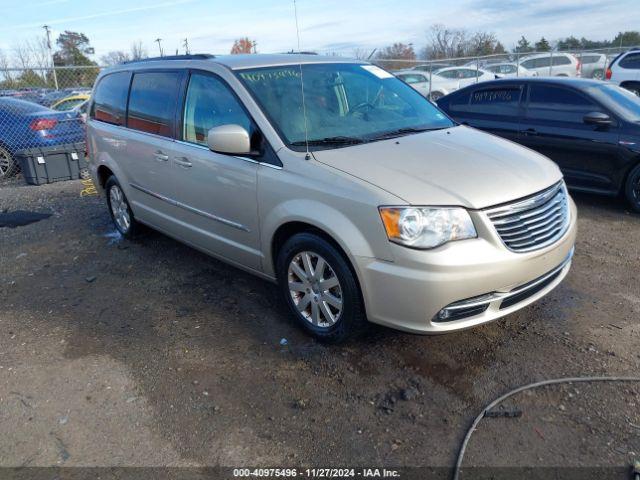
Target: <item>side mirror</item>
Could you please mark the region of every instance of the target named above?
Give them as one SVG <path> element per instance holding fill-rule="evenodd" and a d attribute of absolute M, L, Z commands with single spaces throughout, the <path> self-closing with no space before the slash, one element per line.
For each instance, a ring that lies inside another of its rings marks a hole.
<path fill-rule="evenodd" d="M 586 114 L 583 118 L 583 122 L 586 124 L 601 126 L 607 126 L 613 123 L 611 118 L 607 114 L 600 112 L 593 112 Z"/>
<path fill-rule="evenodd" d="M 227 124 L 212 128 L 208 131 L 207 138 L 207 146 L 214 152 L 237 155 L 245 155 L 250 153 L 250 136 L 246 129 L 239 125 L 235 124 Z"/>

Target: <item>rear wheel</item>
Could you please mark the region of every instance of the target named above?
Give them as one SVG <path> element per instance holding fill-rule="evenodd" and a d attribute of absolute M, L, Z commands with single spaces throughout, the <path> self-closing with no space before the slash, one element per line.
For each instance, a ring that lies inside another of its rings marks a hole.
<path fill-rule="evenodd" d="M 640 213 L 640 163 L 631 171 L 627 179 L 625 186 L 625 194 L 628 201 L 630 205 L 633 210 Z"/>
<path fill-rule="evenodd" d="M 276 264 L 278 280 L 284 300 L 300 326 L 320 340 L 330 342 L 340 342 L 359 331 L 365 322 L 365 318 L 361 293 L 356 279 L 349 266 L 348 261 L 338 249 L 325 239 L 312 233 L 299 233 L 287 240 L 278 255 Z"/>
<path fill-rule="evenodd" d="M 624 88 L 630 91 L 635 94 L 635 95 L 640 96 L 640 83 L 626 83 L 621 85 Z"/>
<path fill-rule="evenodd" d="M 114 224 L 118 231 L 126 238 L 132 238 L 137 234 L 140 228 L 140 224 L 135 220 L 127 199 L 122 189 L 115 176 L 111 175 L 105 183 L 106 196 L 110 214 Z"/>
<path fill-rule="evenodd" d="M 1 146 L 0 147 L 0 178 L 8 178 L 15 175 L 18 171 L 18 166 L 13 156 L 9 150 Z"/>

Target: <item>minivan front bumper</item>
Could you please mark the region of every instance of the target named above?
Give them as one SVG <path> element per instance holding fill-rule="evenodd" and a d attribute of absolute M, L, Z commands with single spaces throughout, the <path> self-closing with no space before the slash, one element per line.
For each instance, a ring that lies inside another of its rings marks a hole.
<path fill-rule="evenodd" d="M 496 319 L 516 311 L 534 302 L 554 289 L 569 272 L 575 243 L 577 210 L 573 201 L 569 200 L 570 222 L 566 232 L 553 244 L 541 249 L 523 253 L 511 252 L 503 243 L 484 212 L 470 212 L 478 231 L 478 238 L 450 243 L 433 250 L 416 250 L 393 244 L 394 263 L 359 256 L 356 261 L 368 318 L 372 322 L 415 333 L 436 334 L 470 328 Z"/>

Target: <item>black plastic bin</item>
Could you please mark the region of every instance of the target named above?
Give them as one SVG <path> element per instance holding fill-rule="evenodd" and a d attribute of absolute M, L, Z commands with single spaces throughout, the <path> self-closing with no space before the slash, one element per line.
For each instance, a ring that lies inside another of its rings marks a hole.
<path fill-rule="evenodd" d="M 74 143 L 45 147 L 41 147 L 26 149 L 17 153 L 16 157 L 19 163 L 24 179 L 28 184 L 37 185 L 82 178 L 87 168 L 87 164 L 84 155 L 85 143 Z"/>

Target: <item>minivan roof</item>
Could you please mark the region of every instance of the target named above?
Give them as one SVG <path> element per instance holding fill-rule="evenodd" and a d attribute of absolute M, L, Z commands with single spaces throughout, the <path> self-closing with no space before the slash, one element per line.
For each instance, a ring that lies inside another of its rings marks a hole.
<path fill-rule="evenodd" d="M 171 66 L 176 61 L 199 62 L 210 62 L 223 65 L 233 70 L 239 69 L 264 67 L 285 65 L 300 64 L 335 63 L 368 63 L 362 61 L 341 57 L 324 56 L 312 54 L 246 54 L 209 56 L 204 54 L 199 55 L 191 55 L 164 57 L 156 58 L 152 59 L 154 66 L 162 65 L 170 62 Z M 119 70 L 138 65 L 148 65 L 149 59 L 125 63 L 115 68 Z"/>

